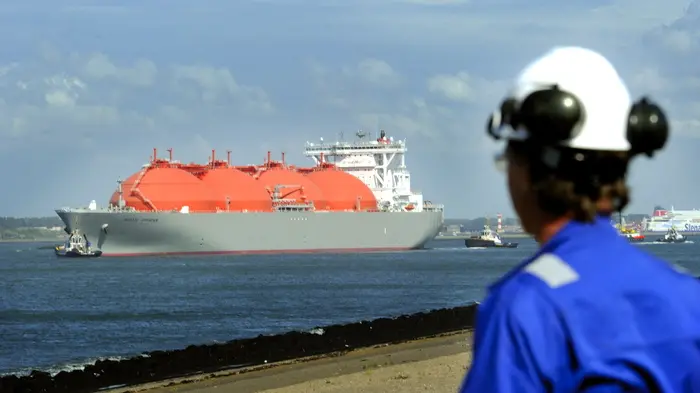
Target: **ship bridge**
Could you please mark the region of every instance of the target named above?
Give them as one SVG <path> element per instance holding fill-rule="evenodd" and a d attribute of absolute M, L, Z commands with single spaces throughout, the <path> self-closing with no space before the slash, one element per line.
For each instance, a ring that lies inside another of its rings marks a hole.
<path fill-rule="evenodd" d="M 383 129 L 377 139 L 367 138 L 367 133 L 359 131 L 355 134 L 356 138 L 350 142 L 341 140 L 331 143 L 324 142 L 322 137 L 319 143 L 306 142 L 304 155 L 313 159 L 316 164 L 325 163 L 332 163 L 339 169 L 353 175 L 365 183 L 373 192 L 380 206 L 392 210 L 404 210 L 405 206 L 412 205 L 414 211 L 423 211 L 423 195 L 419 192 L 411 190 L 410 172 L 406 169 L 405 156 L 407 149 L 405 140 L 396 140 L 392 137 L 388 137 Z"/>

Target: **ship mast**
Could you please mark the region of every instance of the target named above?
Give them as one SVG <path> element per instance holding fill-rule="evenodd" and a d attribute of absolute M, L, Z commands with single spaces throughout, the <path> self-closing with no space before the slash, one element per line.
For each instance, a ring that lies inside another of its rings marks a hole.
<path fill-rule="evenodd" d="M 124 207 L 123 192 L 122 184 L 123 182 L 120 177 L 117 181 L 118 185 L 118 206 L 120 209 Z"/>

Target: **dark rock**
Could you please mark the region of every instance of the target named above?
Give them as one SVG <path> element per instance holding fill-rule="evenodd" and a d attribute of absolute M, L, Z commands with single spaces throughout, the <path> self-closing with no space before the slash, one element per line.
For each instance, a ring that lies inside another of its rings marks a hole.
<path fill-rule="evenodd" d="M 145 355 L 119 361 L 99 360 L 81 370 L 59 373 L 52 377 L 47 372 L 33 371 L 30 375 L 20 377 L 12 375 L 0 377 L 0 393 L 74 393 L 93 392 L 104 387 L 131 385 L 199 373 L 211 372 L 240 365 L 256 365 L 376 345 L 399 342 L 466 329 L 475 326 L 476 305 L 447 309 L 443 309 L 392 318 L 385 318 L 342 325 L 333 325 L 322 328 L 323 334 L 297 332 L 235 340 L 223 344 L 203 345 L 192 345 L 180 350 L 151 352 Z"/>

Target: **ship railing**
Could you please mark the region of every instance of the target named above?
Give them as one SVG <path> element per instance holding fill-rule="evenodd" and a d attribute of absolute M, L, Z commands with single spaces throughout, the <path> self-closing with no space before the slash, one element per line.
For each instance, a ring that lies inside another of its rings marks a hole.
<path fill-rule="evenodd" d="M 218 213 L 258 213 L 269 212 L 269 210 L 253 210 L 245 209 L 241 210 L 237 209 L 231 210 L 232 209 L 221 208 L 217 207 L 215 211 L 207 210 L 190 210 L 190 213 L 194 212 L 195 213 L 209 213 L 213 212 Z M 179 211 L 175 210 L 172 212 L 178 212 L 179 214 Z"/>
<path fill-rule="evenodd" d="M 428 205 L 424 205 L 423 210 L 426 211 L 443 211 L 444 209 L 444 205 L 440 204 L 432 204 Z"/>
<path fill-rule="evenodd" d="M 263 210 L 251 210 L 245 209 L 241 210 L 237 209 L 227 209 L 218 207 L 214 209 L 210 209 L 192 210 L 191 208 L 187 214 L 215 213 L 219 214 L 232 213 L 257 213 L 270 212 Z M 158 212 L 167 213 L 171 213 L 184 214 L 180 210 L 176 209 L 171 210 L 161 210 L 157 211 Z M 148 212 L 156 212 L 156 211 L 145 211 Z"/>
<path fill-rule="evenodd" d="M 276 212 L 290 212 L 309 211 L 313 210 L 313 207 L 308 205 L 302 205 L 296 204 L 298 205 L 289 205 L 273 206 L 273 207 Z"/>
<path fill-rule="evenodd" d="M 121 207 L 110 205 L 105 209 L 111 212 L 134 212 L 137 210 L 136 209 L 130 206 L 125 206 Z"/>
<path fill-rule="evenodd" d="M 307 147 L 304 152 L 305 155 L 311 155 L 325 153 L 330 155 L 339 154 L 350 154 L 356 152 L 389 152 L 404 153 L 408 150 L 405 145 L 400 145 L 394 144 L 392 145 L 386 144 L 380 145 L 356 146 L 319 146 Z"/>
<path fill-rule="evenodd" d="M 299 201 L 295 199 L 281 199 L 273 198 L 272 201 L 273 205 L 306 205 L 313 206 L 313 202 L 301 203 L 299 203 Z"/>
<path fill-rule="evenodd" d="M 110 213 L 115 212 L 137 212 L 137 210 L 133 208 L 129 207 L 122 208 L 110 207 L 99 207 L 95 209 L 91 209 L 87 207 L 62 207 L 56 210 L 67 213 L 72 212 L 106 212 Z"/>
<path fill-rule="evenodd" d="M 103 208 L 95 210 L 91 210 L 86 208 L 63 208 L 57 210 L 64 212 L 86 212 L 121 213 L 160 213 L 183 214 L 180 210 L 176 209 L 160 210 L 139 210 L 132 208 L 127 208 L 121 209 L 115 208 L 111 209 L 107 208 Z M 194 210 L 190 209 L 187 214 L 220 213 L 260 213 L 269 212 L 269 210 L 228 210 L 224 208 L 217 208 L 215 209 L 200 209 Z"/>
<path fill-rule="evenodd" d="M 316 209 L 312 201 L 305 203 L 301 203 L 295 199 L 284 199 L 272 198 L 272 205 L 274 210 L 279 212 L 294 211 L 307 211 Z"/>
<path fill-rule="evenodd" d="M 311 146 L 311 141 L 305 148 L 306 151 L 337 149 L 352 149 L 356 148 L 365 149 L 390 148 L 405 148 L 406 146 L 405 142 L 401 140 L 392 142 L 384 143 L 373 141 L 344 142 L 326 143 L 314 143 Z"/>

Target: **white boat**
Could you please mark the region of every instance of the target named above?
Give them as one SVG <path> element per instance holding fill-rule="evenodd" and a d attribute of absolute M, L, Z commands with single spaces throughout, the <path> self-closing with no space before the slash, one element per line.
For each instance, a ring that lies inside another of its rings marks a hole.
<path fill-rule="evenodd" d="M 658 206 L 654 210 L 651 218 L 643 223 L 646 232 L 666 232 L 673 228 L 679 232 L 700 232 L 700 210 L 695 209 L 689 210 L 675 210 L 672 205 L 670 211 Z"/>
<path fill-rule="evenodd" d="M 492 231 L 488 225 L 484 225 L 484 228 L 478 235 L 465 239 L 465 246 L 469 248 L 479 248 L 483 247 L 492 248 L 517 248 L 518 243 L 508 242 L 504 242 L 496 232 Z"/>
<path fill-rule="evenodd" d="M 55 247 L 55 254 L 59 257 L 69 257 L 73 258 L 86 257 L 97 257 L 101 256 L 102 252 L 101 250 L 96 250 L 92 249 L 92 246 L 85 235 L 75 231 L 73 231 L 64 245 Z"/>
<path fill-rule="evenodd" d="M 657 241 L 667 243 L 683 243 L 687 241 L 687 237 L 685 236 L 675 229 L 675 227 L 671 227 L 664 236 L 658 239 L 657 240 Z"/>

